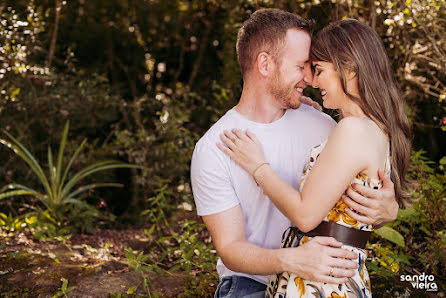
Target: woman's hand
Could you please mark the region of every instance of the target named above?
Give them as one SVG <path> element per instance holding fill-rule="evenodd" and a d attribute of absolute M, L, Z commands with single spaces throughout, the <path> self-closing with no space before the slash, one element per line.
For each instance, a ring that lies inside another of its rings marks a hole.
<path fill-rule="evenodd" d="M 264 159 L 264 155 L 262 147 L 260 143 L 252 132 L 246 129 L 246 134 L 241 131 L 242 130 L 234 129 L 230 131 L 225 130 L 223 134 L 220 135 L 221 140 L 227 146 L 217 143 L 217 147 L 226 154 L 233 160 L 250 174 L 253 175 L 257 168 L 261 165 L 265 163 Z"/>

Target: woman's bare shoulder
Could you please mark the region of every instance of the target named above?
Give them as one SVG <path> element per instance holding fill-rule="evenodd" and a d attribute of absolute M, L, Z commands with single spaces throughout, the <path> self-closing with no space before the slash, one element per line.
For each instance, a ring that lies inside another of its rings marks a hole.
<path fill-rule="evenodd" d="M 338 144 L 335 146 L 341 146 L 344 152 L 351 155 L 354 151 L 363 153 L 360 155 L 370 156 L 376 154 L 381 155 L 381 152 L 386 149 L 387 138 L 385 134 L 373 121 L 366 117 L 346 117 L 339 122 L 330 138 L 333 144 Z"/>
<path fill-rule="evenodd" d="M 378 126 L 374 121 L 367 117 L 346 117 L 340 120 L 336 128 L 340 134 L 350 136 L 354 136 L 356 140 L 363 140 L 367 143 L 373 142 L 385 139 L 387 138 L 385 134 Z"/>

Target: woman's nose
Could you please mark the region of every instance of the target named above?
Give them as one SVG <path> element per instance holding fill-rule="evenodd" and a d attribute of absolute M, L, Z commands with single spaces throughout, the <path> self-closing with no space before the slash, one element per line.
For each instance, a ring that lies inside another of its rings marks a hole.
<path fill-rule="evenodd" d="M 313 88 L 319 88 L 318 79 L 316 75 L 313 75 L 312 84 L 311 84 Z"/>

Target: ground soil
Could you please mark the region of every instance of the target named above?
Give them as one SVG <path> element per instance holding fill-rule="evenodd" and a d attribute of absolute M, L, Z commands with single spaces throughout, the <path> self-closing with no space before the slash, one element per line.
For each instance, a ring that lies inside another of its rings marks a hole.
<path fill-rule="evenodd" d="M 131 286 L 138 286 L 135 294 L 147 295 L 142 288 L 142 275 L 128 268 L 128 261 L 124 253 L 124 249 L 131 249 L 137 251 L 147 251 L 149 242 L 143 227 L 139 228 L 130 227 L 118 230 L 112 229 L 99 231 L 93 235 L 74 235 L 64 243 L 57 241 L 39 241 L 27 230 L 12 232 L 0 232 L 0 243 L 2 247 L 0 251 L 0 297 L 53 297 L 59 290 L 62 284 L 62 278 L 68 279 L 68 286 L 76 286 L 73 290 L 69 292 L 68 297 L 110 297 L 110 294 L 126 293 Z M 155 275 L 151 276 L 155 289 L 161 293 L 163 297 L 177 297 L 183 290 L 187 277 L 184 272 L 178 271 L 172 274 L 159 277 Z"/>

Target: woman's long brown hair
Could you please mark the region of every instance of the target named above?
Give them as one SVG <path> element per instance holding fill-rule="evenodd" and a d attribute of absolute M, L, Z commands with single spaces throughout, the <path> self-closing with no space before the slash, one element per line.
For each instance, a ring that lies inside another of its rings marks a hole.
<path fill-rule="evenodd" d="M 412 200 L 409 190 L 412 186 L 412 182 L 405 176 L 410 164 L 411 143 L 412 137 L 411 128 L 405 112 L 402 98 L 392 73 L 390 64 L 383 44 L 377 33 L 370 27 L 354 19 L 346 19 L 332 23 L 318 32 L 312 41 L 310 57 L 314 61 L 321 61 L 333 63 L 334 69 L 339 73 L 344 93 L 357 103 L 365 114 L 375 122 L 389 136 L 391 143 L 391 177 L 395 187 L 395 194 L 399 204 L 404 209 Z M 355 72 L 358 80 L 359 98 L 347 93 L 347 81 L 343 71 L 348 69 Z"/>

